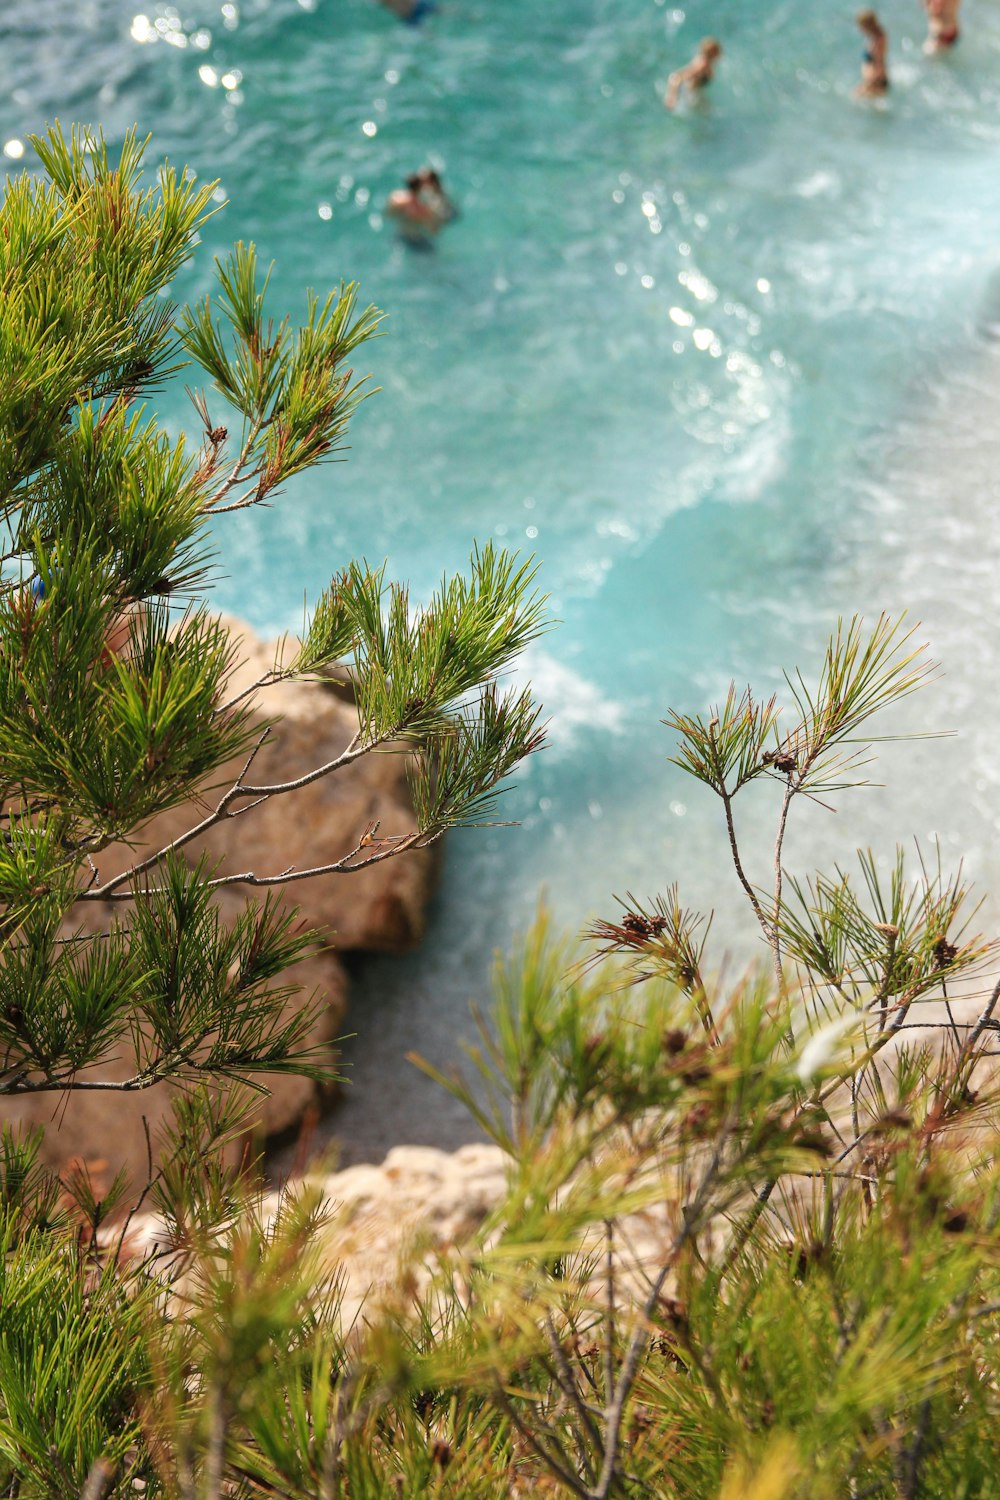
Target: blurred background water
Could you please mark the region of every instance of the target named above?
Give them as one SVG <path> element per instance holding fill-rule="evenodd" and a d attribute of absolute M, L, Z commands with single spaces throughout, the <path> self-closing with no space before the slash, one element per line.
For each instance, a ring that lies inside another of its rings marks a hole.
<path fill-rule="evenodd" d="M 352 555 L 387 564 L 421 598 L 488 536 L 536 555 L 559 624 L 525 664 L 551 719 L 551 746 L 520 772 L 505 809 L 522 826 L 452 835 L 426 946 L 411 959 L 368 962 L 354 989 L 353 1094 L 327 1125 L 348 1160 L 375 1158 L 399 1139 L 453 1145 L 471 1134 L 467 1121 L 402 1060 L 409 1047 L 446 1063 L 469 1028 L 468 1002 L 488 998 L 491 955 L 531 919 L 542 887 L 560 924 L 577 929 L 628 889 L 645 898 L 677 879 L 688 904 L 717 907 L 741 961 L 749 947 L 713 801 L 666 763 L 673 742 L 659 721 L 668 708 L 702 709 L 730 680 L 778 689 L 781 667 L 816 663 L 837 616 L 909 608 L 945 671 L 885 727 L 955 729 L 957 738 L 885 747 L 876 773 L 887 789 L 841 798 L 836 816 L 812 808 L 792 832 L 790 862 L 847 861 L 854 847 L 938 838 L 944 859 L 1000 893 L 1000 780 L 993 592 L 1000 554 L 997 412 L 1000 365 L 1000 11 L 986 0 L 965 0 L 963 41 L 946 57 L 924 58 L 919 0 L 883 0 L 893 87 L 884 106 L 852 102 L 861 49 L 851 6 L 775 0 L 447 0 L 418 28 L 368 0 L 5 0 L 0 21 L 0 159 L 9 172 L 32 164 L 26 136 L 55 118 L 101 125 L 114 144 L 132 122 L 153 133 L 152 151 L 221 184 L 198 262 L 172 290 L 182 300 L 209 289 L 212 255 L 243 237 L 274 262 L 272 308 L 299 313 L 305 293 L 353 277 L 390 318 L 362 360 L 382 389 L 356 417 L 349 462 L 304 476 L 273 509 L 219 521 L 217 602 L 267 634 L 300 623 L 303 606 Z M 422 162 L 436 164 L 462 213 L 429 254 L 407 250 L 381 216 L 386 194 Z M 670 117 L 659 103 L 666 78 L 711 31 L 726 52 L 706 101 Z M 765 789 L 748 810 L 749 864 L 764 877 L 772 809 Z M 169 427 L 196 426 L 179 386 L 160 406 Z"/>

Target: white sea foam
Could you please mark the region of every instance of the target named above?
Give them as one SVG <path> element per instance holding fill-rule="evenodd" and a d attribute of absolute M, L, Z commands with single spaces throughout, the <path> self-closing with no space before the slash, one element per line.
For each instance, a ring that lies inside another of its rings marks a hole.
<path fill-rule="evenodd" d="M 597 686 L 584 675 L 546 650 L 536 646 L 527 652 L 519 664 L 517 675 L 519 681 L 530 684 L 549 724 L 550 755 L 564 756 L 578 749 L 582 734 L 620 735 L 624 730 L 626 715 L 622 704 L 605 696 Z"/>

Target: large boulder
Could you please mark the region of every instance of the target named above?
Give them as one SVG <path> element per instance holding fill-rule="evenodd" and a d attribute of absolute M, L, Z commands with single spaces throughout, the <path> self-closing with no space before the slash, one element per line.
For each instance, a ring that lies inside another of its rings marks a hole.
<path fill-rule="evenodd" d="M 204 853 L 220 874 L 253 872 L 259 876 L 328 864 L 355 847 L 368 826 L 377 821 L 383 834 L 401 834 L 411 829 L 413 815 L 405 777 L 405 754 L 388 751 L 366 756 L 341 770 L 220 823 L 182 849 L 192 864 Z M 295 1005 L 319 992 L 326 1001 L 310 1040 L 332 1069 L 336 1063 L 336 1041 L 346 1010 L 347 979 L 335 951 L 402 952 L 420 942 L 437 863 L 435 849 L 415 850 L 357 872 L 314 877 L 278 888 L 282 896 L 323 939 L 317 951 L 281 977 L 301 987 Z M 170 1104 L 170 1087 L 161 1085 L 139 1093 L 87 1092 L 30 1095 L 2 1101 L 0 1119 L 45 1127 L 44 1158 L 58 1169 L 76 1157 L 88 1162 L 97 1176 L 108 1177 L 123 1166 L 136 1181 L 145 1176 L 148 1155 L 146 1125 L 155 1137 Z M 358 727 L 357 713 L 341 682 L 277 683 L 253 695 L 258 724 L 275 723 L 253 763 L 253 784 L 272 785 L 296 780 L 341 754 Z M 112 846 L 99 857 L 101 883 L 146 855 L 166 846 L 204 818 L 243 769 L 244 756 L 216 773 L 194 802 L 162 813 L 140 830 L 133 847 Z M 309 1080 L 283 1075 L 263 1076 L 270 1094 L 261 1097 L 259 1127 L 264 1136 L 289 1132 L 321 1099 L 319 1088 Z M 259 642 L 244 624 L 228 622 L 239 643 L 239 664 L 229 685 L 230 697 L 260 681 L 275 664 L 276 647 Z M 81 903 L 73 915 L 73 930 L 103 931 L 120 903 Z M 256 893 L 244 885 L 222 887 L 215 897 L 228 920 Z M 126 1059 L 100 1069 L 101 1078 L 127 1077 Z"/>
<path fill-rule="evenodd" d="M 319 1269 L 338 1278 L 342 1326 L 349 1327 L 368 1299 L 389 1292 L 400 1283 L 401 1264 L 406 1264 L 408 1278 L 425 1285 L 436 1252 L 467 1245 L 504 1192 L 509 1160 L 496 1145 L 474 1142 L 450 1154 L 432 1147 L 396 1146 L 380 1165 L 362 1164 L 318 1178 L 312 1172 L 306 1180 L 311 1188 L 320 1187 L 325 1220 L 318 1234 Z M 166 1266 L 175 1247 L 169 1226 L 154 1215 L 139 1215 L 129 1223 L 125 1252 L 138 1259 L 155 1253 Z M 271 1222 L 282 1198 L 276 1191 L 264 1200 L 265 1217 Z M 421 1250 L 417 1263 L 411 1261 L 415 1246 Z M 121 1232 L 115 1228 L 108 1233 L 109 1243 Z M 183 1278 L 173 1283 L 183 1293 Z"/>
<path fill-rule="evenodd" d="M 204 851 L 221 874 L 248 872 L 265 875 L 329 864 L 355 847 L 368 826 L 377 821 L 383 835 L 405 833 L 413 827 L 413 812 L 406 781 L 404 748 L 395 746 L 367 755 L 340 770 L 216 825 L 184 852 L 192 860 Z M 309 923 L 328 935 L 338 951 L 402 952 L 415 946 L 423 935 L 426 907 L 436 868 L 435 850 L 425 849 L 354 872 L 314 878 L 288 886 L 289 896 Z M 258 723 L 277 722 L 254 760 L 248 780 L 257 785 L 274 785 L 297 780 L 342 753 L 358 727 L 357 712 L 341 680 L 277 683 L 255 694 Z M 162 848 L 198 822 L 239 775 L 246 759 L 240 756 L 213 775 L 194 807 L 186 805 L 161 814 L 140 830 L 143 849 Z M 229 628 L 239 647 L 239 660 L 228 687 L 231 698 L 263 679 L 281 656 L 277 646 L 260 642 L 244 623 L 229 620 Z M 107 849 L 99 862 L 102 882 L 127 866 L 140 852 L 118 847 Z"/>

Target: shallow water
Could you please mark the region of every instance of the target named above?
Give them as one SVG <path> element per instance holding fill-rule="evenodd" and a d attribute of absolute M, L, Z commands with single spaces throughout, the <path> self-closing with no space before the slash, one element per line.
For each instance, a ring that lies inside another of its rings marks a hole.
<path fill-rule="evenodd" d="M 218 603 L 268 632 L 295 625 L 308 597 L 352 554 L 382 559 L 421 596 L 488 535 L 537 554 L 559 624 L 526 667 L 551 717 L 551 746 L 523 771 L 505 809 L 522 827 L 452 836 L 427 946 L 410 960 L 369 963 L 355 995 L 354 1098 L 330 1123 L 349 1160 L 379 1154 L 396 1139 L 458 1141 L 469 1129 L 400 1059 L 413 1046 L 442 1062 L 467 1030 L 468 1000 L 487 996 L 490 953 L 530 918 L 542 886 L 559 920 L 576 927 L 628 889 L 646 897 L 677 878 L 689 902 L 739 909 L 722 854 L 717 806 L 667 764 L 666 708 L 702 708 L 734 678 L 772 690 L 783 666 L 815 662 L 838 615 L 911 608 L 946 674 L 893 721 L 906 729 L 954 727 L 961 738 L 887 747 L 878 765 L 888 789 L 843 800 L 836 818 L 814 809 L 792 836 L 792 857 L 845 860 L 855 845 L 939 836 L 944 856 L 1000 892 L 995 632 L 989 591 L 997 568 L 1000 143 L 1000 14 L 984 0 L 966 0 L 964 40 L 946 59 L 923 58 L 918 0 L 885 2 L 894 88 L 884 107 L 851 102 L 861 48 L 847 11 L 788 0 L 573 0 L 449 0 L 422 28 L 403 27 L 371 0 L 248 0 L 245 4 L 8 0 L 0 27 L 0 142 L 17 142 L 55 116 L 101 123 L 112 140 L 136 119 L 155 149 L 219 182 L 231 204 L 210 223 L 199 265 L 174 291 L 186 298 L 207 288 L 210 253 L 250 237 L 275 261 L 274 308 L 302 308 L 304 287 L 357 277 L 364 297 L 389 310 L 385 336 L 364 355 L 381 390 L 356 418 L 349 462 L 304 478 L 275 509 L 220 523 Z M 380 205 L 405 172 L 426 159 L 439 166 L 463 213 L 430 254 L 408 252 L 381 220 Z M 667 74 L 711 30 L 726 50 L 707 100 L 670 118 L 658 102 Z M 754 803 L 747 838 L 767 838 L 768 808 Z M 191 422 L 179 390 L 164 402 L 172 426 Z"/>

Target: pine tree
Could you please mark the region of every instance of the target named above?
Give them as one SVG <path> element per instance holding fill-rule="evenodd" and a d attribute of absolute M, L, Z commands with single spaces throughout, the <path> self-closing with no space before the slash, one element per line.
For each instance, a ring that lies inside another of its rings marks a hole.
<path fill-rule="evenodd" d="M 350 361 L 378 327 L 380 313 L 360 306 L 355 284 L 342 284 L 322 299 L 310 291 L 303 326 L 269 317 L 255 249 L 241 243 L 217 265 L 218 294 L 177 312 L 165 292 L 195 249 L 215 188 L 165 164 L 150 183 L 142 178 L 145 144 L 129 133 L 115 161 L 103 139 L 57 127 L 33 142 L 44 172 L 11 178 L 0 215 L 0 498 L 5 532 L 0 602 L 0 1096 L 93 1089 L 145 1090 L 166 1079 L 222 1085 L 263 1072 L 308 1069 L 309 1006 L 288 1021 L 280 975 L 310 944 L 271 890 L 227 927 L 212 901 L 221 883 L 276 887 L 300 877 L 286 870 L 217 875 L 196 859 L 200 833 L 273 797 L 288 797 L 291 828 L 296 789 L 391 744 L 409 743 L 415 821 L 403 834 L 344 829 L 344 844 L 314 876 L 357 869 L 431 843 L 447 829 L 492 817 L 501 780 L 542 738 L 529 691 L 499 687 L 499 674 L 545 625 L 532 565 L 488 546 L 474 553 L 468 576 L 447 579 L 421 608 L 380 570 L 351 562 L 314 603 L 303 637 L 251 691 L 230 691 L 235 647 L 206 603 L 211 547 L 240 512 L 275 498 L 292 477 L 336 454 L 367 388 Z M 276 681 L 314 676 L 346 663 L 358 705 L 358 731 L 343 753 L 290 784 L 260 784 L 253 767 L 262 732 L 249 707 Z M 245 769 L 178 838 L 119 874 L 102 870 L 102 850 L 131 840 L 152 814 L 189 801 L 235 755 Z M 158 424 L 149 397 L 186 362 L 211 386 L 193 395 L 201 437 L 171 439 Z M 113 901 L 117 917 L 106 936 L 84 935 L 73 922 L 82 902 Z M 126 1080 L 105 1077 L 101 1063 L 124 1048 L 133 1064 Z"/>
<path fill-rule="evenodd" d="M 128 1222 L 108 1229 L 121 1185 L 100 1196 L 83 1169 L 58 1182 L 38 1162 L 38 1138 L 0 1131 L 0 1494 L 23 1500 L 495 1500 L 542 1495 L 594 1500 L 931 1500 L 998 1496 L 1000 1320 L 996 939 L 979 936 L 965 880 L 861 853 L 859 875 L 800 877 L 785 867 L 785 833 L 798 807 L 858 784 L 874 716 L 922 685 L 931 668 L 909 632 L 890 620 L 840 626 L 816 678 L 789 677 L 790 709 L 735 688 L 708 714 L 670 713 L 679 765 L 718 798 L 721 834 L 768 959 L 744 977 L 712 970 L 708 919 L 683 907 L 675 887 L 592 924 L 584 957 L 538 925 L 498 974 L 496 1013 L 469 1051 L 475 1082 L 440 1077 L 504 1154 L 507 1191 L 470 1243 L 415 1257 L 391 1287 L 349 1322 L 321 1242 L 330 1208 L 308 1181 L 268 1203 L 221 1155 L 243 1118 L 237 1081 L 280 1068 L 308 1068 L 302 1020 L 282 1022 L 280 974 L 304 942 L 268 896 L 227 929 L 211 904 L 218 877 L 190 854 L 203 828 L 260 798 L 294 797 L 296 785 L 256 785 L 246 696 L 227 690 L 232 647 L 197 597 L 208 580 L 207 528 L 217 515 L 250 507 L 336 448 L 364 390 L 345 362 L 378 322 L 345 285 L 298 329 L 267 323 L 253 249 L 240 247 L 219 267 L 220 297 L 178 317 L 160 294 L 191 250 L 211 192 L 164 168 L 154 189 L 139 190 L 141 148 L 131 136 L 113 167 L 102 143 L 54 132 L 36 143 L 47 177 L 13 180 L 1 215 L 0 446 L 8 540 L 0 583 L 0 1094 L 185 1082 L 143 1202 L 156 1211 L 156 1237 L 130 1258 Z M 258 686 L 348 662 L 359 707 L 356 740 L 316 777 L 400 738 L 414 744 L 414 830 L 395 842 L 366 831 L 336 867 L 391 857 L 493 812 L 501 777 L 540 741 L 529 695 L 499 691 L 495 676 L 545 624 L 530 567 L 485 548 L 420 611 L 379 573 L 351 564 L 315 605 L 305 637 Z M 245 770 L 189 832 L 118 879 L 101 878 L 101 853 L 243 753 Z M 142 399 L 182 352 L 204 370 L 243 429 L 233 451 L 201 394 L 199 451 L 160 434 Z M 774 795 L 777 836 L 763 875 L 740 825 L 743 789 Z M 79 904 L 100 895 L 122 914 L 104 938 L 73 931 Z M 129 1081 L 104 1079 L 101 1061 L 126 1045 L 135 1053 Z"/>

